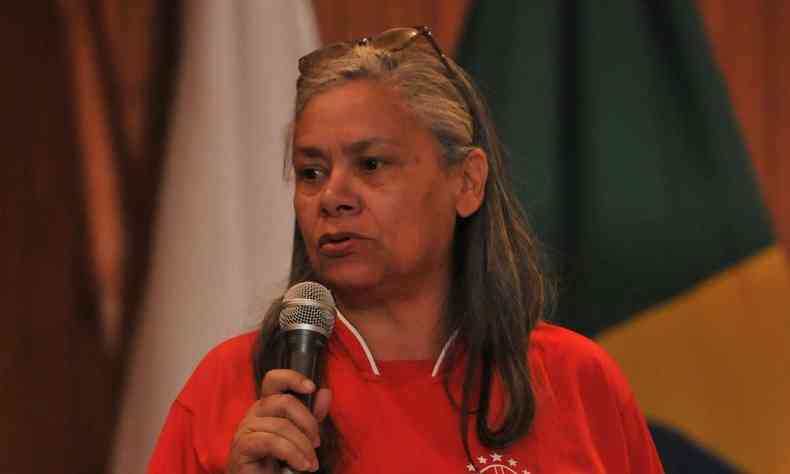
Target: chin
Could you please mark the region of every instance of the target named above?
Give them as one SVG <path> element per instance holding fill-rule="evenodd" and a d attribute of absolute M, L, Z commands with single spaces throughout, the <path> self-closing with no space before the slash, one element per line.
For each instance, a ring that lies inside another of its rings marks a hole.
<path fill-rule="evenodd" d="M 381 274 L 366 266 L 358 265 L 333 265 L 329 268 L 322 268 L 318 275 L 323 282 L 331 289 L 336 292 L 361 291 L 374 289 L 382 283 Z"/>

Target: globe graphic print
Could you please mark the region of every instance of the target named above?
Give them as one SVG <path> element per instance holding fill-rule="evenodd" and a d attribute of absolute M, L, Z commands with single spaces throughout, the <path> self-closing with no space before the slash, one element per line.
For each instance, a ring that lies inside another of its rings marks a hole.
<path fill-rule="evenodd" d="M 480 472 L 489 472 L 492 474 L 517 474 L 517 471 L 516 471 L 510 467 L 500 464 L 492 464 L 481 469 Z"/>
<path fill-rule="evenodd" d="M 493 452 L 486 456 L 480 456 L 469 459 L 470 463 L 466 467 L 467 472 L 475 472 L 493 474 L 531 474 L 529 470 L 517 460 L 512 457 Z"/>

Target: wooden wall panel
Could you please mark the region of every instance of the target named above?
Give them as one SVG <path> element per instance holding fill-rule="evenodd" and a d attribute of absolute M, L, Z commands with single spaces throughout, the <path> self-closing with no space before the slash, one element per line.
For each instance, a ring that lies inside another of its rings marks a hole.
<path fill-rule="evenodd" d="M 128 342 L 124 329 L 138 304 L 145 272 L 167 121 L 167 110 L 172 97 L 177 57 L 179 0 L 159 4 L 153 0 L 142 0 L 130 3 L 123 0 L 75 0 L 60 3 L 68 28 L 69 49 L 75 82 L 80 142 L 90 210 L 90 231 L 93 238 L 93 265 L 99 282 L 103 339 L 107 350 L 122 357 Z"/>
<path fill-rule="evenodd" d="M 179 1 L 172 0 L 154 9 L 155 0 L 128 3 L 121 0 L 34 0 L 9 4 L 0 18 L 0 51 L 9 66 L 0 77 L 0 123 L 7 132 L 3 171 L 0 175 L 0 248 L 4 252 L 0 269 L 0 345 L 4 353 L 0 366 L 0 473 L 103 474 L 112 440 L 124 364 L 123 348 L 111 342 L 120 331 L 105 331 L 107 327 L 121 328 L 123 310 L 131 314 L 130 298 L 123 297 L 131 267 L 144 268 L 145 254 L 144 235 L 155 195 L 157 160 L 162 151 L 165 111 L 170 94 L 168 73 L 175 68 L 168 39 L 177 35 L 177 25 L 167 24 Z M 92 14 L 103 23 L 101 49 L 90 23 Z M 124 260 L 131 248 L 143 256 L 130 263 Z M 142 165 L 125 166 L 133 160 Z"/>
<path fill-rule="evenodd" d="M 790 258 L 790 165 L 786 157 L 790 149 L 790 63 L 786 49 L 790 41 L 790 31 L 787 27 L 789 20 L 790 0 L 754 0 L 746 2 L 735 0 L 697 0 L 697 4 L 709 36 L 715 57 L 725 77 L 734 109 L 756 169 L 762 191 L 773 218 L 779 241 Z"/>
<path fill-rule="evenodd" d="M 472 0 L 380 0 L 375 2 L 358 0 L 314 0 L 315 10 L 321 36 L 325 43 L 344 41 L 374 35 L 392 27 L 426 25 L 431 27 L 439 44 L 448 55 L 454 55 L 462 30 L 466 12 Z"/>
<path fill-rule="evenodd" d="M 770 15 L 771 30 L 769 62 L 774 64 L 773 72 L 767 79 L 774 96 L 770 98 L 772 106 L 768 121 L 770 127 L 768 151 L 776 175 L 772 184 L 776 189 L 776 197 L 773 204 L 777 221 L 777 227 L 783 243 L 786 255 L 790 261 L 790 54 L 787 49 L 790 42 L 790 0 L 781 0 Z"/>
<path fill-rule="evenodd" d="M 110 395 L 104 383 L 109 378 L 110 365 L 102 353 L 97 331 L 95 287 L 90 266 L 84 197 L 75 132 L 70 71 L 65 47 L 65 28 L 54 1 L 36 0 L 9 4 L 0 17 L 0 54 L 9 65 L 0 76 L 0 123 L 5 131 L 3 171 L 0 175 L 0 248 L 4 252 L 0 269 L 0 311 L 3 315 L 0 339 L 3 355 L 0 359 L 0 473 L 102 473 L 103 452 L 111 433 L 105 417 Z"/>
<path fill-rule="evenodd" d="M 73 77 L 73 95 L 75 99 L 75 117 L 80 148 L 80 154 L 87 206 L 88 228 L 92 244 L 92 268 L 96 275 L 104 344 L 108 352 L 113 353 L 117 346 L 123 278 L 122 264 L 126 242 L 122 229 L 119 184 L 109 124 L 109 115 L 102 91 L 100 67 L 96 59 L 98 53 L 90 26 L 91 19 L 85 1 L 64 3 L 61 13 L 67 27 L 67 49 L 70 61 L 70 72 Z"/>

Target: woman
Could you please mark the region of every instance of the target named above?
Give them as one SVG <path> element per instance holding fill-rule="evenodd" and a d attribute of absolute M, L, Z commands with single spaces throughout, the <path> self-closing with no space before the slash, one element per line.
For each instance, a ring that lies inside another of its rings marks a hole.
<path fill-rule="evenodd" d="M 465 73 L 441 52 L 427 28 L 399 28 L 374 38 L 325 47 L 301 59 L 290 156 L 295 182 L 296 225 L 290 284 L 313 279 L 333 291 L 340 317 L 328 345 L 321 388 L 294 371 L 278 368 L 284 350 L 277 324 L 279 301 L 269 309 L 259 333 L 240 336 L 220 345 L 205 358 L 174 403 L 149 467 L 149 473 L 272 473 L 285 463 L 295 470 L 346 473 L 379 472 L 558 472 L 663 473 L 644 421 L 618 368 L 594 343 L 571 332 L 540 321 L 547 300 L 535 246 L 519 206 L 508 186 L 502 154 L 487 110 Z M 287 392 L 316 393 L 312 412 Z"/>

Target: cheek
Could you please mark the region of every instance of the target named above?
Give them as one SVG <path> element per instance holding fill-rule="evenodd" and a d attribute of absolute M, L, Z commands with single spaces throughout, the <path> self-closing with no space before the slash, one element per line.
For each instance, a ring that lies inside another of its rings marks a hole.
<path fill-rule="evenodd" d="M 432 228 L 440 228 L 444 226 L 449 222 L 454 222 L 456 212 L 454 203 L 448 188 L 445 182 L 440 180 L 433 183 L 422 197 L 421 202 L 415 204 L 426 211 L 423 214 L 430 223 Z"/>
<path fill-rule="evenodd" d="M 426 205 L 432 211 L 426 214 L 427 222 L 423 222 L 427 226 L 428 237 L 432 241 L 428 244 L 437 252 L 444 255 L 449 251 L 454 236 L 456 219 L 456 209 L 451 197 L 448 193 L 440 191 L 430 193 L 430 201 Z"/>
<path fill-rule="evenodd" d="M 427 248 L 438 250 L 444 247 L 444 242 L 451 240 L 455 221 L 455 210 L 445 193 L 433 188 L 427 192 L 418 195 L 410 194 L 407 206 L 400 205 L 399 219 L 394 220 L 402 225 L 395 237 L 404 243 L 408 242 L 408 246 Z"/>
<path fill-rule="evenodd" d="M 297 197 L 294 200 L 294 211 L 297 224 L 300 231 L 304 239 L 309 240 L 311 236 L 311 232 L 314 226 L 314 222 L 311 218 L 309 200 Z"/>

